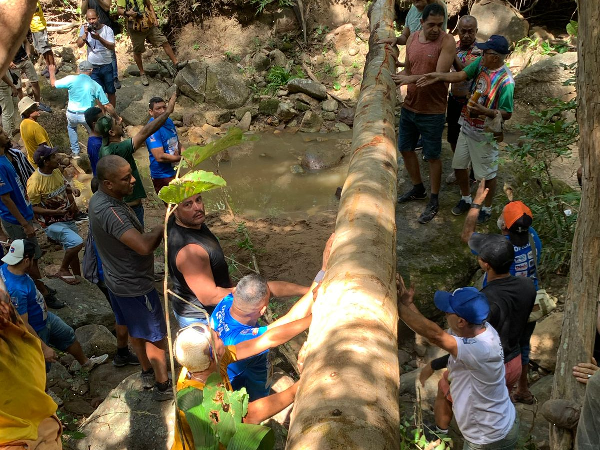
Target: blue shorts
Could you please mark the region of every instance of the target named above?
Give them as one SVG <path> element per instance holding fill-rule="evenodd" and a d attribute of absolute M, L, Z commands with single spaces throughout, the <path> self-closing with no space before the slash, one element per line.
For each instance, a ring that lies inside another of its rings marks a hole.
<path fill-rule="evenodd" d="M 46 326 L 40 330 L 35 330 L 40 338 L 46 345 L 54 347 L 63 352 L 75 342 L 76 338 L 74 330 L 62 320 L 62 319 L 51 312 L 47 312 Z"/>
<path fill-rule="evenodd" d="M 401 152 L 415 151 L 420 135 L 422 139 L 423 154 L 427 160 L 436 160 L 440 158 L 442 146 L 442 136 L 445 124 L 445 114 L 419 114 L 402 108 L 399 124 L 398 149 Z"/>
<path fill-rule="evenodd" d="M 106 94 L 114 94 L 116 90 L 114 83 L 114 75 L 112 62 L 101 66 L 94 66 L 91 76 L 92 80 L 96 81 L 102 88 Z"/>
<path fill-rule="evenodd" d="M 56 222 L 49 225 L 46 229 L 47 236 L 63 245 L 63 248 L 68 249 L 76 247 L 83 244 L 83 239 L 78 235 L 78 231 L 76 223 L 72 221 L 67 222 Z"/>
<path fill-rule="evenodd" d="M 208 321 L 207 320 L 203 318 L 189 317 L 182 316 L 178 314 L 173 310 L 173 313 L 175 317 L 178 322 L 180 328 L 182 328 L 186 327 L 195 323 L 199 323 L 203 324 L 208 325 Z"/>
<path fill-rule="evenodd" d="M 125 297 L 117 296 L 109 290 L 109 295 L 112 308 L 115 314 L 116 322 L 119 325 L 124 325 L 128 327 L 129 335 L 134 338 L 143 339 L 150 342 L 160 342 L 166 335 L 166 325 L 165 318 L 157 290 L 154 289 L 147 294 L 135 297 Z"/>

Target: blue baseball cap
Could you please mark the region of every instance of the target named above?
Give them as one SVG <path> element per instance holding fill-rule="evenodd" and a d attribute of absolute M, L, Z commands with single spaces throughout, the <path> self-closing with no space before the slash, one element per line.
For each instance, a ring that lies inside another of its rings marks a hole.
<path fill-rule="evenodd" d="M 489 315 L 490 309 L 488 301 L 484 294 L 474 287 L 466 287 L 457 289 L 452 293 L 444 291 L 437 291 L 434 296 L 434 302 L 437 308 L 444 312 L 457 315 L 472 324 L 482 324 Z"/>
<path fill-rule="evenodd" d="M 492 35 L 486 42 L 482 43 L 474 43 L 478 48 L 484 50 L 488 49 L 504 55 L 510 53 L 508 40 L 504 36 L 498 35 Z"/>

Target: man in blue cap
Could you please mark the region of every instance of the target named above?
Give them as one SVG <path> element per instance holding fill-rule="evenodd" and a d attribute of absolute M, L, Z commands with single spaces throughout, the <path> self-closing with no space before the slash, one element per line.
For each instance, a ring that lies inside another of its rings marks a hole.
<path fill-rule="evenodd" d="M 519 424 L 515 409 L 509 397 L 505 382 L 504 358 L 500 339 L 497 332 L 485 320 L 489 314 L 490 308 L 486 297 L 474 287 L 459 288 L 452 293 L 441 291 L 437 291 L 434 297 L 435 306 L 446 314 L 449 330 L 445 331 L 436 324 L 423 316 L 413 303 L 414 288 L 406 289 L 401 278 L 398 280 L 398 306 L 400 318 L 412 329 L 435 345 L 450 353 L 448 365 L 448 378 L 450 385 L 450 390 L 446 396 L 437 394 L 436 408 L 444 407 L 446 415 L 450 417 L 454 414 L 459 428 L 465 440 L 465 449 L 486 448 L 490 444 L 505 449 L 514 449 L 518 438 Z M 445 429 L 436 424 L 438 435 L 448 434 L 447 425 Z"/>
<path fill-rule="evenodd" d="M 511 118 L 514 106 L 513 99 L 515 83 L 511 72 L 505 64 L 505 58 L 510 52 L 508 42 L 504 36 L 492 35 L 486 42 L 475 44 L 484 54 L 460 71 L 446 73 L 436 72 L 425 75 L 415 83 L 421 87 L 440 81 L 458 83 L 468 80 L 474 80 L 471 89 L 471 98 L 462 111 L 459 123 L 461 127 L 452 164 L 461 192 L 462 198 L 452 210 L 452 214 L 461 215 L 473 207 L 480 210 L 478 219 L 480 223 L 488 221 L 491 215 L 491 207 L 497 183 L 496 177 L 498 168 L 498 150 L 488 135 L 495 125 Z M 470 194 L 468 170 L 470 162 L 476 179 L 485 179 L 485 187 L 490 189 L 483 204 L 474 204 Z M 502 141 L 502 129 L 494 131 L 493 140 Z"/>

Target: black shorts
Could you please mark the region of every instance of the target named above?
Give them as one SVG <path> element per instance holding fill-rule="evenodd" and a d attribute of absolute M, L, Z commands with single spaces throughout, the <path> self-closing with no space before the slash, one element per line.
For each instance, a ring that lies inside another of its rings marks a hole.
<path fill-rule="evenodd" d="M 446 121 L 448 126 L 447 133 L 447 142 L 452 145 L 456 145 L 460 133 L 461 125 L 458 123 L 461 116 L 462 109 L 467 102 L 467 97 L 455 97 L 449 94 L 447 108 Z"/>

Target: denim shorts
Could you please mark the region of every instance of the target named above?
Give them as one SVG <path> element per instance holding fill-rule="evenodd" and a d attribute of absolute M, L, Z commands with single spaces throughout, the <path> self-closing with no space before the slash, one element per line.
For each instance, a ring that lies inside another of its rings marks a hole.
<path fill-rule="evenodd" d="M 160 342 L 166 335 L 166 324 L 162 306 L 159 297 L 158 293 L 155 289 L 144 295 L 133 297 L 127 297 L 117 296 L 109 290 L 109 295 L 112 307 L 115 315 L 117 325 L 125 325 L 128 327 L 129 335 L 134 338 L 143 339 L 150 342 Z"/>
<path fill-rule="evenodd" d="M 99 66 L 94 66 L 91 76 L 92 80 L 96 81 L 102 88 L 106 94 L 113 94 L 117 91 L 114 85 L 114 76 L 112 63 Z"/>
<path fill-rule="evenodd" d="M 62 319 L 51 312 L 47 312 L 46 327 L 36 332 L 41 339 L 46 345 L 54 347 L 63 352 L 75 342 L 76 338 L 74 330 L 62 320 Z"/>
<path fill-rule="evenodd" d="M 440 158 L 442 146 L 442 136 L 446 118 L 445 114 L 421 114 L 410 111 L 402 107 L 399 125 L 398 149 L 401 152 L 415 151 L 420 135 L 422 139 L 423 154 L 427 160 L 435 160 Z"/>
<path fill-rule="evenodd" d="M 73 220 L 68 222 L 56 222 L 49 225 L 46 229 L 47 236 L 63 245 L 63 248 L 68 249 L 76 247 L 83 244 L 83 239 L 79 236 L 77 226 Z"/>
<path fill-rule="evenodd" d="M 192 317 L 188 317 L 182 316 L 178 314 L 173 310 L 173 313 L 178 323 L 180 328 L 184 328 L 195 323 L 199 323 L 203 324 L 208 325 L 208 321 L 206 319 L 202 318 Z"/>

